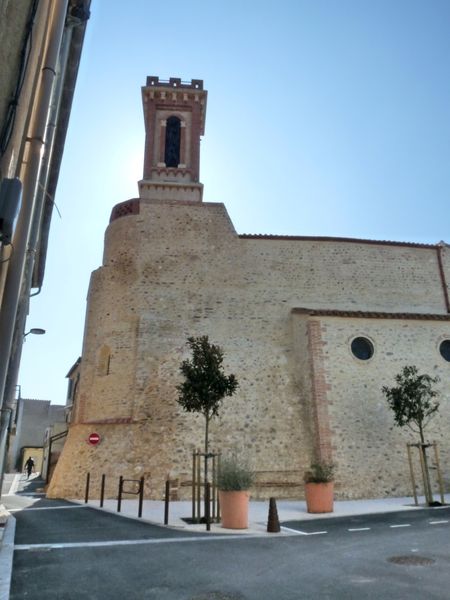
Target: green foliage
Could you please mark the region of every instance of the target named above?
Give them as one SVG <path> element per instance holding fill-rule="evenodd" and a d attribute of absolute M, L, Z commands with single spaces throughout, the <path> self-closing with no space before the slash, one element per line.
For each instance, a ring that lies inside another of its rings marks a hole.
<path fill-rule="evenodd" d="M 385 396 L 390 407 L 394 413 L 395 424 L 400 427 L 408 426 L 414 431 L 420 432 L 421 441 L 424 442 L 423 430 L 431 418 L 439 410 L 439 402 L 433 399 L 437 397 L 438 392 L 434 390 L 432 386 L 439 381 L 438 377 L 433 378 L 427 374 L 418 375 L 418 370 L 416 366 L 405 366 L 400 373 L 396 375 L 395 380 L 398 385 L 394 387 L 383 386 L 382 391 Z"/>
<path fill-rule="evenodd" d="M 223 353 L 220 347 L 209 343 L 208 336 L 190 337 L 187 342 L 192 352 L 192 359 L 183 361 L 180 367 L 181 372 L 184 377 L 184 381 L 176 387 L 179 393 L 177 400 L 186 412 L 202 413 L 205 418 L 205 438 L 204 442 L 205 454 L 205 483 L 208 479 L 209 426 L 210 419 L 218 414 L 224 396 L 232 396 L 238 386 L 238 382 L 233 374 L 226 376 L 223 371 Z"/>
<path fill-rule="evenodd" d="M 330 482 L 334 480 L 334 474 L 335 466 L 331 463 L 318 462 L 311 464 L 310 469 L 305 472 L 304 479 L 305 483 L 326 483 Z"/>
<path fill-rule="evenodd" d="M 254 473 L 245 462 L 241 461 L 236 458 L 231 458 L 227 459 L 222 459 L 220 463 L 220 467 L 218 475 L 218 486 L 221 491 L 239 491 L 248 490 L 252 485 L 254 481 Z"/>
<path fill-rule="evenodd" d="M 219 410 L 223 397 L 232 395 L 238 386 L 238 382 L 233 374 L 226 376 L 223 372 L 223 353 L 220 347 L 209 343 L 208 336 L 190 337 L 187 342 L 192 352 L 192 359 L 183 361 L 180 368 L 185 380 L 177 388 L 179 393 L 178 402 L 185 411 L 201 413 L 208 418 L 218 415 Z"/>

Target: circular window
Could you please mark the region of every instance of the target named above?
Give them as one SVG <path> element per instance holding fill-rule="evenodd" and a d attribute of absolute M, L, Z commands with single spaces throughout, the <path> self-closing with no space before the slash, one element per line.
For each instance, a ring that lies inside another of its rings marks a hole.
<path fill-rule="evenodd" d="M 446 361 L 450 362 L 450 339 L 445 339 L 447 340 L 442 341 L 439 347 L 439 348 L 441 355 Z"/>
<path fill-rule="evenodd" d="M 361 360 L 369 360 L 373 356 L 374 352 L 374 348 L 372 342 L 368 339 L 364 337 L 355 337 L 351 343 L 351 351 L 355 357 Z"/>

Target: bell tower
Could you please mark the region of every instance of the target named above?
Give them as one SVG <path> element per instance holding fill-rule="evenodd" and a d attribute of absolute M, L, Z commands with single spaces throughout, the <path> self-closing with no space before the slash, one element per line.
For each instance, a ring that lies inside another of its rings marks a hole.
<path fill-rule="evenodd" d="M 199 181 L 200 159 L 200 137 L 204 134 L 207 94 L 203 87 L 203 81 L 194 79 L 189 83 L 182 82 L 180 78 L 171 78 L 167 81 L 160 81 L 158 76 L 149 76 L 142 91 L 146 135 L 143 178 L 139 183 L 139 192 L 142 199 L 169 201 L 202 201 L 203 186 Z"/>

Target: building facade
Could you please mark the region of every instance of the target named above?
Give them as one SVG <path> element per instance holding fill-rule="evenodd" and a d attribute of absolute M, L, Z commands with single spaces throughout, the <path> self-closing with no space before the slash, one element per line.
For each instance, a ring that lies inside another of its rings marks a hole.
<path fill-rule="evenodd" d="M 183 412 L 176 401 L 180 362 L 188 356 L 186 338 L 205 334 L 225 351 L 225 371 L 237 375 L 239 392 L 224 401 L 221 413 L 211 424 L 211 444 L 225 454 L 236 452 L 246 457 L 258 475 L 254 496 L 302 497 L 302 473 L 314 459 L 336 463 L 336 491 L 341 498 L 374 497 L 411 494 L 405 442 L 416 440 L 412 434 L 394 427 L 393 417 L 381 392 L 382 385 L 393 385 L 395 376 L 406 364 L 415 364 L 422 372 L 440 376 L 440 416 L 429 425 L 429 437 L 439 443 L 444 476 L 449 480 L 450 438 L 449 390 L 450 376 L 450 310 L 448 284 L 450 277 L 450 249 L 444 242 L 434 245 L 335 238 L 238 235 L 223 204 L 202 202 L 202 186 L 199 180 L 199 150 L 206 112 L 206 92 L 200 79 L 187 84 L 176 78 L 164 83 L 151 76 L 142 91 L 146 129 L 144 177 L 139 184 L 139 197 L 115 206 L 106 232 L 103 265 L 92 274 L 88 298 L 85 332 L 76 403 L 66 444 L 49 489 L 49 496 L 81 497 L 86 474 L 148 478 L 148 495 L 160 499 L 167 476 L 181 480 L 181 496 L 190 494 L 192 451 L 202 445 L 203 418 Z M 94 446 L 87 442 L 92 431 L 99 434 L 101 442 Z"/>
<path fill-rule="evenodd" d="M 60 405 L 53 405 L 47 400 L 43 400 L 19 398 L 17 402 L 17 409 L 15 421 L 10 438 L 9 470 L 13 470 L 23 471 L 23 465 L 26 460 L 26 449 L 31 448 L 35 449 L 36 454 L 39 448 L 39 460 L 37 460 L 37 454 L 33 456 L 37 471 L 42 472 L 42 455 L 43 449 L 47 435 L 47 431 L 55 426 L 59 430 L 67 430 L 64 406 Z"/>
<path fill-rule="evenodd" d="M 31 289 L 39 293 L 43 284 L 49 232 L 60 168 L 86 27 L 89 14 L 90 0 L 0 0 L 0 145 L 0 432 L 0 481 L 4 470 L 4 461 L 20 362 Z"/>

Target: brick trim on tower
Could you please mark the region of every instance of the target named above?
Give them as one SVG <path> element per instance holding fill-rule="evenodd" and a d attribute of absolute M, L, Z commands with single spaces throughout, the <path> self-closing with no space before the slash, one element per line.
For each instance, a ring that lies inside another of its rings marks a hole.
<path fill-rule="evenodd" d="M 80 424 L 84 425 L 89 424 L 97 424 L 95 425 L 104 424 L 110 425 L 113 424 L 129 424 L 134 422 L 132 417 L 122 417 L 120 418 L 112 418 L 98 419 L 81 421 Z"/>
<path fill-rule="evenodd" d="M 166 121 L 168 114 L 173 113 L 186 125 L 181 130 L 179 168 L 181 173 L 188 175 L 191 183 L 199 183 L 200 159 L 200 138 L 204 133 L 207 95 L 207 91 L 203 89 L 203 80 L 193 80 L 189 83 L 183 81 L 179 78 L 172 78 L 168 81 L 161 80 L 156 76 L 150 76 L 142 90 L 146 131 L 146 140 L 144 160 L 144 179 L 154 182 L 155 168 L 165 163 L 165 137 Z"/>
<path fill-rule="evenodd" d="M 165 163 L 165 151 L 166 137 L 166 133 L 167 123 L 164 119 L 159 125 L 159 146 L 157 158 L 159 164 Z"/>
<path fill-rule="evenodd" d="M 110 219 L 110 223 L 118 218 L 132 214 L 134 215 L 139 214 L 140 210 L 140 199 L 132 199 L 120 203 L 114 206 L 111 213 Z"/>

